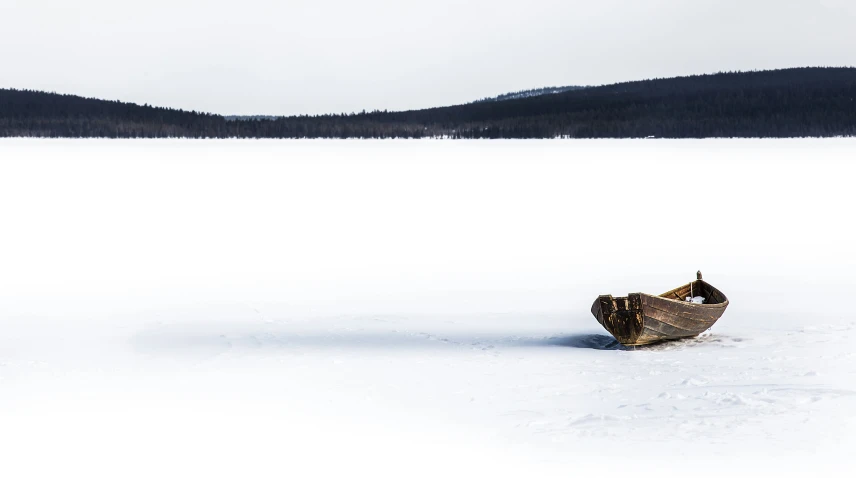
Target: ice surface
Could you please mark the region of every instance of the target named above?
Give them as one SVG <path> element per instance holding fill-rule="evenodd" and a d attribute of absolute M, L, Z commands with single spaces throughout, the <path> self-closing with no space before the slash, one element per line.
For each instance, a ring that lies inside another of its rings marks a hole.
<path fill-rule="evenodd" d="M 851 210 L 856 140 L 576 141 L 196 141 L 0 140 L 0 476 L 17 476 L 202 476 L 624 476 L 809 475 L 854 465 L 856 386 L 856 318 L 846 304 L 854 287 Z M 732 301 L 720 323 L 698 338 L 631 350 L 621 347 L 590 317 L 590 304 L 599 294 L 660 293 L 693 280 L 697 269 Z M 689 225 L 680 219 L 689 212 L 701 217 Z M 687 183 L 685 170 L 704 172 Z"/>

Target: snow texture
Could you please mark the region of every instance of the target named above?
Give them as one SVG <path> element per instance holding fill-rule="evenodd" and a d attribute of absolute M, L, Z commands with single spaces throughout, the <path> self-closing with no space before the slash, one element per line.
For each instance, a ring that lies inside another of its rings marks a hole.
<path fill-rule="evenodd" d="M 853 289 L 854 139 L 833 140 L 581 141 L 199 141 L 5 140 L 0 148 L 0 476 L 429 476 L 766 476 L 814 476 L 856 465 L 851 451 L 856 443 L 856 317 L 849 302 Z M 597 295 L 665 291 L 693 280 L 698 269 L 732 301 L 721 321 L 698 338 L 633 349 L 621 347 L 599 326 L 588 310 Z M 703 172 L 687 183 L 686 171 Z"/>

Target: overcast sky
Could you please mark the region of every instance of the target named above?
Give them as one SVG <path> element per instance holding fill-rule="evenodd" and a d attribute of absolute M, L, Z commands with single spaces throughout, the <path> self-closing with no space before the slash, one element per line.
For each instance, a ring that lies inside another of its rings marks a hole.
<path fill-rule="evenodd" d="M 227 114 L 291 114 L 354 111 L 365 109 L 407 109 L 459 103 L 515 90 L 554 85 L 601 84 L 627 80 L 729 70 L 817 65 L 856 66 L 856 0 L 532 0 L 513 2 L 503 0 L 435 1 L 383 0 L 152 0 L 128 2 L 117 0 L 0 0 L 0 87 L 39 89 Z"/>

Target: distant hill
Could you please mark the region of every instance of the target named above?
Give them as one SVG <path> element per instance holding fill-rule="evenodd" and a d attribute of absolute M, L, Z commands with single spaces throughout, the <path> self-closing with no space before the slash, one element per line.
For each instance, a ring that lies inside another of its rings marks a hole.
<path fill-rule="evenodd" d="M 31 91 L 0 90 L 0 136 L 76 137 L 305 138 L 413 138 L 432 137 L 455 138 L 603 138 L 664 137 L 668 138 L 846 136 L 856 135 L 856 68 L 800 68 L 783 70 L 722 73 L 621 83 L 497 101 L 482 101 L 468 104 L 410 111 L 285 117 L 228 121 L 224 116 Z"/>
<path fill-rule="evenodd" d="M 504 94 L 493 97 L 488 97 L 474 101 L 473 103 L 500 101 L 538 96 L 548 94 L 553 94 L 585 88 L 584 86 L 565 86 L 563 87 L 548 87 L 533 89 L 523 90 Z M 228 121 L 268 120 L 276 120 L 284 116 L 264 115 L 227 115 L 223 117 Z"/>
<path fill-rule="evenodd" d="M 228 136 L 224 119 L 220 116 L 197 112 L 81 97 L 77 96 L 26 90 L 0 89 L 0 137 L 102 137 L 115 138 Z"/>
<path fill-rule="evenodd" d="M 546 87 L 535 89 L 531 89 L 518 91 L 504 94 L 493 97 L 485 98 L 476 101 L 473 103 L 500 101 L 525 98 L 550 94 L 555 94 L 587 88 L 584 86 L 566 86 L 562 87 Z"/>

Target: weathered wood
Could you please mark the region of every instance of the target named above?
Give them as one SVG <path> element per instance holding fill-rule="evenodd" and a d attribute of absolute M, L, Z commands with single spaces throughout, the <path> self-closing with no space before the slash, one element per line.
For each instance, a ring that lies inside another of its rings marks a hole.
<path fill-rule="evenodd" d="M 670 340 L 695 336 L 712 327 L 723 314 L 729 303 L 725 295 L 720 291 L 701 279 L 702 275 L 699 270 L 697 280 L 657 296 L 641 293 L 635 293 L 616 298 L 610 295 L 599 296 L 592 306 L 592 313 L 601 325 L 623 345 L 643 345 L 665 340 Z M 696 296 L 706 297 L 705 303 L 699 304 L 685 301 L 692 293 Z"/>

